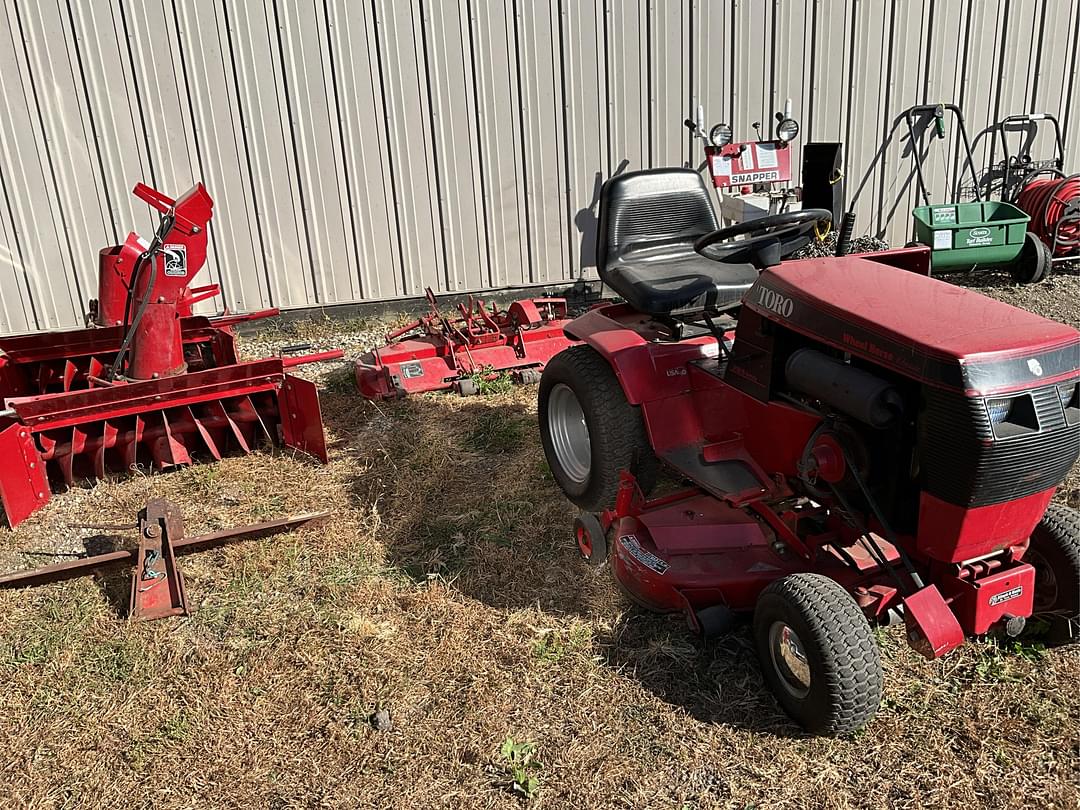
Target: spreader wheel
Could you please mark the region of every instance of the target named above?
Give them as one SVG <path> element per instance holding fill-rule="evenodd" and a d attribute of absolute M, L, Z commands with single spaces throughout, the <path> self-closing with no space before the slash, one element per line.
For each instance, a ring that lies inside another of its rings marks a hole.
<path fill-rule="evenodd" d="M 1035 234 L 1028 232 L 1025 236 L 1025 242 L 1018 257 L 1010 268 L 1011 275 L 1015 281 L 1021 284 L 1037 283 L 1046 279 L 1050 275 L 1052 268 L 1052 255 L 1049 247 Z"/>
<path fill-rule="evenodd" d="M 1033 614 L 1024 637 L 1052 646 L 1080 642 L 1080 513 L 1061 504 L 1051 503 L 1032 535 L 1029 548 L 1023 558 L 1035 568 L 1035 581 Z"/>
<path fill-rule="evenodd" d="M 655 484 L 658 463 L 649 443 L 640 410 L 629 403 L 609 363 L 588 345 L 576 345 L 558 354 L 546 365 L 540 382 L 538 408 L 541 437 L 546 458 L 555 480 L 570 500 L 584 510 L 594 511 L 614 505 L 621 470 L 633 472 L 643 493 L 647 494 Z"/>
<path fill-rule="evenodd" d="M 607 559 L 608 551 L 608 545 L 605 532 L 600 521 L 592 512 L 582 512 L 574 521 L 575 538 L 579 552 L 584 560 L 593 566 L 600 566 Z"/>
<path fill-rule="evenodd" d="M 850 595 L 834 580 L 818 574 L 795 574 L 775 581 L 764 590 L 757 603 L 753 625 L 757 651 L 766 680 L 786 712 L 810 733 L 831 735 L 850 733 L 862 727 L 873 717 L 880 703 L 882 687 L 882 671 L 879 652 L 868 622 Z"/>

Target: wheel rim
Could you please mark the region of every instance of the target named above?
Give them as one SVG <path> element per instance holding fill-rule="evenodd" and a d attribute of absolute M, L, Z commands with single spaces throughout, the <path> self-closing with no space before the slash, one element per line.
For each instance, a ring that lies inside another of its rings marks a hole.
<path fill-rule="evenodd" d="M 592 541 L 590 534 L 584 527 L 578 527 L 576 531 L 578 548 L 583 558 L 587 560 L 591 559 L 593 550 Z"/>
<path fill-rule="evenodd" d="M 1054 608 L 1058 600 L 1058 586 L 1056 577 L 1053 569 L 1042 554 L 1030 547 L 1024 556 L 1026 561 L 1035 569 L 1035 580 L 1033 602 L 1033 613 L 1044 613 Z"/>
<path fill-rule="evenodd" d="M 556 460 L 563 471 L 574 483 L 582 484 L 587 481 L 591 466 L 591 445 L 588 429 L 580 402 L 571 388 L 562 382 L 552 388 L 548 403 L 548 425 Z"/>
<path fill-rule="evenodd" d="M 811 674 L 809 662 L 806 656 L 805 648 L 798 636 L 792 628 L 781 620 L 771 624 L 769 635 L 769 646 L 771 661 L 774 669 L 780 677 L 780 682 L 789 693 L 797 698 L 806 698 L 811 686 Z"/>

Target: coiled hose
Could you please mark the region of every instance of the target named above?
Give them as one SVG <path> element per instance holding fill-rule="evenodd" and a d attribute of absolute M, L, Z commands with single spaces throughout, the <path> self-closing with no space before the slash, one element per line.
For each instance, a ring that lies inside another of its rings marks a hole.
<path fill-rule="evenodd" d="M 1064 177 L 1045 177 L 1032 179 L 1025 183 L 1016 198 L 1016 204 L 1032 218 L 1028 229 L 1041 239 L 1046 245 L 1055 247 L 1054 254 L 1060 256 L 1068 254 L 1080 247 L 1080 216 L 1074 214 L 1063 221 L 1070 204 L 1075 204 L 1076 210 L 1080 213 L 1080 174 Z M 1058 229 L 1056 247 L 1054 241 L 1056 228 Z"/>

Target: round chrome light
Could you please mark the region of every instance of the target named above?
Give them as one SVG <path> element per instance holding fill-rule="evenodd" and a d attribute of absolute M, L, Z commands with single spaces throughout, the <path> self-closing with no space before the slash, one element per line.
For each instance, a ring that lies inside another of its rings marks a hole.
<path fill-rule="evenodd" d="M 722 147 L 732 142 L 733 138 L 732 128 L 728 124 L 722 123 L 718 123 L 712 127 L 709 133 L 709 142 L 715 147 Z"/>
<path fill-rule="evenodd" d="M 792 141 L 798 136 L 800 129 L 798 122 L 794 119 L 790 118 L 784 118 L 777 126 L 777 136 L 781 141 L 788 142 Z"/>

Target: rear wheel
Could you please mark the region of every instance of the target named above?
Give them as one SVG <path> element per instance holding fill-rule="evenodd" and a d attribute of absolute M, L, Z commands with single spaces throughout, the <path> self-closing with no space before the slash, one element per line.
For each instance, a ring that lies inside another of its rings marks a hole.
<path fill-rule="evenodd" d="M 834 580 L 818 574 L 796 574 L 775 581 L 765 589 L 759 598 L 754 614 L 754 636 L 760 662 L 767 682 L 786 712 L 809 732 L 817 734 L 845 734 L 858 730 L 872 718 L 880 703 L 883 677 L 879 652 L 867 620 L 850 595 Z"/>
<path fill-rule="evenodd" d="M 1035 234 L 1028 232 L 1025 236 L 1025 241 L 1020 253 L 1010 268 L 1011 275 L 1015 281 L 1021 284 L 1037 283 L 1049 277 L 1052 267 L 1052 256 L 1049 247 Z"/>
<path fill-rule="evenodd" d="M 614 504 L 621 471 L 628 470 L 634 474 L 642 491 L 647 494 L 655 484 L 658 463 L 648 441 L 640 409 L 627 402 L 622 388 L 608 362 L 588 345 L 578 345 L 565 350 L 552 359 L 545 368 L 540 382 L 538 411 L 543 449 L 554 478 L 569 499 L 583 510 L 598 511 Z"/>
<path fill-rule="evenodd" d="M 1033 614 L 1024 638 L 1033 641 L 1039 641 L 1051 646 L 1075 643 L 1080 639 L 1080 513 L 1061 504 L 1051 503 L 1032 535 L 1029 548 L 1023 558 L 1035 568 L 1035 581 Z"/>

